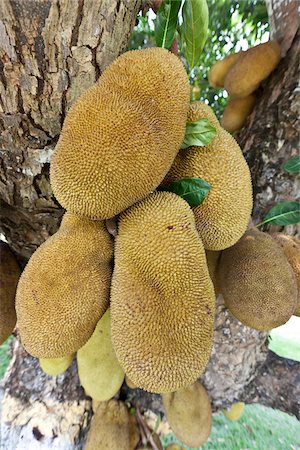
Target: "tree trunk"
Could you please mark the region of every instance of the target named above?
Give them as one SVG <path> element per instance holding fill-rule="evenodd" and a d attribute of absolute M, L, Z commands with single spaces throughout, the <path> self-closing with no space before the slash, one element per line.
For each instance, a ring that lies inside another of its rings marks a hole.
<path fill-rule="evenodd" d="M 0 46 L 2 70 L 0 74 L 1 98 L 1 161 L 0 172 L 1 230 L 12 247 L 20 263 L 24 265 L 35 249 L 56 230 L 63 212 L 53 196 L 49 182 L 49 162 L 66 113 L 73 101 L 97 79 L 107 65 L 125 49 L 137 14 L 142 6 L 142 0 L 29 0 L 22 2 L 15 0 L 1 0 L 0 5 Z M 293 0 L 285 2 L 267 0 L 274 33 L 284 45 L 283 58 L 278 68 L 262 87 L 260 99 L 239 138 L 252 172 L 255 196 L 254 217 L 256 224 L 277 200 L 295 200 L 297 187 L 293 176 L 282 171 L 281 164 L 296 152 L 297 109 L 297 53 L 299 42 L 290 13 Z M 14 356 L 2 385 L 3 402 L 0 433 L 0 449 L 82 449 L 91 415 L 91 402 L 85 396 L 79 384 L 75 361 L 65 374 L 52 378 L 42 373 L 35 358 L 28 355 L 16 339 L 14 345 Z M 215 410 L 229 406 L 234 401 L 258 402 L 287 411 L 300 416 L 296 382 L 300 364 L 285 361 L 267 352 L 266 334 L 248 328 L 232 317 L 219 296 L 217 306 L 214 346 L 210 361 L 202 379 L 208 390 Z M 132 390 L 129 397 L 143 408 L 162 412 L 160 397 L 137 390 Z M 128 398 L 128 390 L 125 385 L 119 394 L 122 399 Z M 288 232 L 295 233 L 295 227 L 289 227 Z M 281 32 L 289 29 L 288 36 Z"/>

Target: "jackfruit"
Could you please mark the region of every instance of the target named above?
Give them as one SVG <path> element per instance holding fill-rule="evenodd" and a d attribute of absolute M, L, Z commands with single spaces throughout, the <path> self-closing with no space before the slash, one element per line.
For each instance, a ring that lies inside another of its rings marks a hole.
<path fill-rule="evenodd" d="M 73 358 L 73 354 L 71 355 L 59 358 L 50 359 L 46 358 L 43 358 L 39 359 L 39 362 L 40 366 L 44 373 L 45 373 L 52 376 L 56 376 L 63 373 L 68 369 L 72 362 Z"/>
<path fill-rule="evenodd" d="M 221 251 L 214 251 L 206 250 L 205 252 L 206 256 L 208 269 L 211 280 L 212 280 L 216 296 L 220 293 L 220 289 L 218 279 L 218 263 L 221 255 Z"/>
<path fill-rule="evenodd" d="M 111 329 L 110 310 L 108 309 L 99 321 L 92 335 L 85 345 L 77 352 L 78 373 L 80 382 L 84 389 L 86 394 L 96 400 L 101 401 L 105 401 L 111 399 L 119 390 L 124 380 L 124 372 L 119 364 L 112 346 L 111 337 Z"/>
<path fill-rule="evenodd" d="M 198 447 L 205 443 L 210 435 L 212 423 L 212 411 L 210 401 L 206 390 L 197 380 L 193 385 L 177 391 L 161 395 L 167 419 L 174 433 L 182 442 L 190 447 Z"/>
<path fill-rule="evenodd" d="M 162 48 L 150 48 L 142 50 L 130 51 L 117 58 L 104 72 L 98 81 L 78 99 L 68 113 L 51 163 L 51 183 L 54 193 L 61 205 L 71 212 L 97 219 L 109 218 L 119 213 L 147 195 L 159 185 L 169 169 L 184 137 L 189 99 L 189 86 L 187 74 L 179 58 Z"/>
<path fill-rule="evenodd" d="M 16 299 L 16 307 L 18 323 L 22 344 L 29 353 L 39 358 L 61 358 L 74 353 L 87 342 L 94 330 L 95 326 L 106 310 L 109 304 L 109 291 L 112 268 L 113 244 L 104 222 L 94 222 L 67 212 L 63 218 L 61 226 L 57 233 L 40 246 L 32 256 L 22 274 L 18 285 Z"/>
<path fill-rule="evenodd" d="M 130 389 L 136 389 L 137 387 L 129 378 L 126 374 L 125 379 L 125 381 L 127 385 Z"/>
<path fill-rule="evenodd" d="M 168 445 L 166 448 L 166 450 L 184 450 L 183 447 L 177 444 L 173 444 L 175 443 Z"/>
<path fill-rule="evenodd" d="M 209 72 L 208 77 L 209 85 L 216 88 L 220 88 L 224 87 L 225 78 L 228 72 L 231 68 L 238 60 L 243 52 L 242 51 L 237 53 L 231 54 L 220 60 L 215 63 L 211 68 Z"/>
<path fill-rule="evenodd" d="M 147 391 L 159 393 L 173 391 L 194 382 L 206 366 L 211 350 L 213 334 L 215 300 L 212 283 L 209 277 L 204 250 L 196 230 L 193 214 L 186 201 L 175 194 L 167 192 L 155 192 L 123 213 L 121 217 L 115 247 L 115 263 L 111 288 L 111 312 L 112 340 L 118 359 L 126 374 L 135 385 Z"/>
<path fill-rule="evenodd" d="M 295 310 L 297 298 L 297 290 L 296 281 L 292 270 L 282 250 L 270 236 L 255 229 L 251 229 L 232 247 L 223 251 L 218 266 L 221 289 L 227 307 L 233 315 L 245 325 L 258 330 L 270 330 L 287 322 Z"/>
<path fill-rule="evenodd" d="M 14 255 L 11 251 L 8 244 L 0 240 L 0 345 L 10 336 L 14 329 L 16 324 L 15 297 L 16 290 L 21 271 Z"/>
<path fill-rule="evenodd" d="M 221 120 L 221 124 L 224 129 L 231 133 L 238 131 L 243 127 L 245 123 L 247 118 L 251 113 L 254 107 L 256 99 L 255 95 L 251 94 L 242 98 L 230 99 L 224 110 L 223 115 Z"/>
<path fill-rule="evenodd" d="M 139 442 L 139 435 L 134 416 L 130 414 L 126 406 L 122 403 L 115 400 L 111 400 L 108 402 L 101 402 L 98 406 L 92 420 L 90 429 L 88 433 L 85 450 L 133 450 Z"/>
<path fill-rule="evenodd" d="M 216 135 L 210 144 L 204 147 L 192 146 L 179 152 L 175 159 L 173 164 L 163 183 L 167 185 L 180 178 L 197 177 L 204 179 L 211 185 L 211 189 L 203 203 L 193 209 L 197 228 L 205 249 L 217 251 L 232 246 L 243 234 L 247 227 L 252 208 L 252 190 L 250 172 L 241 150 L 234 138 L 218 125 Z M 202 108 L 201 101 L 191 105 L 193 121 L 203 117 L 203 112 L 200 108 L 199 117 L 195 112 L 199 103 Z"/>
<path fill-rule="evenodd" d="M 234 403 L 229 410 L 224 410 L 223 413 L 226 418 L 232 421 L 235 421 L 239 419 L 243 412 L 245 408 L 245 403 L 243 402 L 236 402 L 238 403 Z"/>
<path fill-rule="evenodd" d="M 279 63 L 281 55 L 281 50 L 279 44 L 275 41 L 269 41 L 249 49 L 241 54 L 237 61 L 228 72 L 225 78 L 224 86 L 231 98 L 232 97 L 244 97 L 250 94 L 256 90 L 261 82 L 269 76 Z"/>
<path fill-rule="evenodd" d="M 188 113 L 188 117 L 187 121 L 189 122 L 193 122 L 198 121 L 202 119 L 208 119 L 213 126 L 219 129 L 220 125 L 220 124 L 211 107 L 207 104 L 203 102 L 199 101 L 195 101 L 191 103 L 190 104 Z"/>
<path fill-rule="evenodd" d="M 295 237 L 290 236 L 282 233 L 272 233 L 271 236 L 282 248 L 285 255 L 293 271 L 296 278 L 298 295 L 296 308 L 293 315 L 300 316 L 300 241 Z"/>

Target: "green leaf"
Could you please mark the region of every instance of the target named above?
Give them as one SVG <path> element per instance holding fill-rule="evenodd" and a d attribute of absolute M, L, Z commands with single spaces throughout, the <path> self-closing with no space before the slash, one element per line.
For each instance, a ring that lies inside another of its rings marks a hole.
<path fill-rule="evenodd" d="M 197 206 L 201 204 L 204 200 L 208 194 L 211 188 L 210 184 L 204 180 L 200 178 L 193 177 L 191 178 L 185 178 L 179 179 L 166 186 L 160 187 L 160 190 L 171 192 L 173 192 L 182 198 L 187 201 L 192 208 Z"/>
<path fill-rule="evenodd" d="M 187 122 L 185 135 L 184 140 L 181 146 L 181 149 L 185 149 L 191 146 L 206 146 L 212 141 L 216 134 L 216 128 L 212 126 L 208 119 L 200 119 L 199 121 L 193 122 Z"/>
<path fill-rule="evenodd" d="M 207 38 L 209 14 L 206 0 L 185 0 L 182 12 L 183 16 L 182 31 L 182 36 L 186 44 L 186 51 L 185 55 L 190 68 L 190 70 L 198 64 L 200 59 L 203 48 Z"/>
<path fill-rule="evenodd" d="M 261 223 L 256 226 L 259 226 L 266 224 L 279 225 L 284 226 L 292 224 L 296 224 L 300 222 L 300 202 L 294 201 L 285 201 L 279 203 L 273 207 L 271 209 L 267 214 L 264 219 Z"/>
<path fill-rule="evenodd" d="M 296 173 L 300 173 L 300 156 L 296 155 L 284 163 L 283 167 L 287 172 Z"/>
<path fill-rule="evenodd" d="M 177 26 L 178 18 L 178 14 L 181 4 L 181 0 L 163 0 L 157 14 L 155 22 L 155 38 L 157 47 L 169 48 L 173 41 L 175 34 Z"/>

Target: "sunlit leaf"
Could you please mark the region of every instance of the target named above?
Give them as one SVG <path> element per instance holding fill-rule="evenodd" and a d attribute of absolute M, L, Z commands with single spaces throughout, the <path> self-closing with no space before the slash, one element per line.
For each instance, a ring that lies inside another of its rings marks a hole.
<path fill-rule="evenodd" d="M 176 194 L 182 198 L 187 201 L 192 208 L 197 206 L 201 204 L 204 200 L 208 194 L 211 188 L 211 184 L 200 178 L 191 177 L 193 178 L 185 178 L 179 179 L 166 186 L 163 186 L 159 189 L 165 191 L 172 192 Z"/>
<path fill-rule="evenodd" d="M 155 22 L 155 34 L 156 44 L 158 47 L 169 48 L 173 41 L 175 34 L 177 26 L 178 20 L 178 14 L 181 4 L 181 0 L 163 0 L 157 14 Z"/>
<path fill-rule="evenodd" d="M 209 144 L 216 135 L 216 128 L 212 126 L 208 119 L 202 119 L 195 122 L 187 122 L 185 135 L 184 140 L 181 146 L 181 149 L 185 149 L 191 146 L 205 146 Z"/>

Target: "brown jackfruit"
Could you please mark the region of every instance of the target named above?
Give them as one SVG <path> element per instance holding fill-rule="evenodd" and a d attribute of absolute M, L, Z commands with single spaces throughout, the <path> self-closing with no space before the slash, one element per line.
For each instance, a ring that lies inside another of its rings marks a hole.
<path fill-rule="evenodd" d="M 245 408 L 245 403 L 243 402 L 236 402 L 238 403 L 234 403 L 229 410 L 224 410 L 223 413 L 225 417 L 232 421 L 234 421 L 238 420 L 241 416 Z"/>
<path fill-rule="evenodd" d="M 16 324 L 15 299 L 16 290 L 21 271 L 15 258 L 9 247 L 9 245 L 2 241 L 0 241 L 0 345 L 8 338 L 13 331 Z"/>
<path fill-rule="evenodd" d="M 300 316 L 300 241 L 295 237 L 283 234 L 284 233 L 272 233 L 271 235 L 274 240 L 281 246 L 286 257 L 288 261 L 291 266 L 293 271 L 296 278 L 298 294 L 297 305 L 293 315 Z"/>
<path fill-rule="evenodd" d="M 217 88 L 225 87 L 224 86 L 224 81 L 226 76 L 228 72 L 235 63 L 236 63 L 243 52 L 242 51 L 237 53 L 231 54 L 220 60 L 215 63 L 210 70 L 208 75 L 208 79 L 210 86 Z"/>
<path fill-rule="evenodd" d="M 270 236 L 255 229 L 251 229 L 232 247 L 223 251 L 218 266 L 221 291 L 226 305 L 233 315 L 245 325 L 258 330 L 270 330 L 287 322 L 295 310 L 297 298 L 297 288 L 294 274 L 282 250 Z"/>
<path fill-rule="evenodd" d="M 116 357 L 111 340 L 111 329 L 110 310 L 108 309 L 98 323 L 92 335 L 85 345 L 77 352 L 78 373 L 81 385 L 84 387 L 85 393 L 95 400 L 104 401 L 111 399 L 119 390 L 124 380 L 124 373 Z"/>
<path fill-rule="evenodd" d="M 103 222 L 95 222 L 66 212 L 59 231 L 38 248 L 29 261 L 20 279 L 17 290 L 16 303 L 17 319 L 23 345 L 30 354 L 39 358 L 60 358 L 74 353 L 88 341 L 97 323 L 107 309 L 109 302 L 109 293 L 113 247 L 112 240 Z"/>
<path fill-rule="evenodd" d="M 221 120 L 221 124 L 224 129 L 231 133 L 238 131 L 243 127 L 245 123 L 247 118 L 253 110 L 255 104 L 256 98 L 254 94 L 251 94 L 242 98 L 230 99 L 224 110 L 223 115 Z"/>
<path fill-rule="evenodd" d="M 121 215 L 115 249 L 115 264 L 112 281 L 111 295 L 112 340 L 119 362 L 134 385 L 147 391 L 161 393 L 175 390 L 194 382 L 206 366 L 212 345 L 215 300 L 212 283 L 209 277 L 204 250 L 196 230 L 193 214 L 187 203 L 177 195 L 167 192 L 157 192 L 150 195 L 143 201 L 136 204 Z"/>
<path fill-rule="evenodd" d="M 65 372 L 71 364 L 73 359 L 74 354 L 60 358 L 55 358 L 51 359 L 45 358 L 40 358 L 39 361 L 40 366 L 44 373 L 45 373 L 52 376 L 56 376 Z"/>
<path fill-rule="evenodd" d="M 167 419 L 174 433 L 182 442 L 190 447 L 198 447 L 205 443 L 210 435 L 212 423 L 212 413 L 210 401 L 206 390 L 198 381 L 190 386 L 172 393 L 162 394 L 163 403 Z"/>
<path fill-rule="evenodd" d="M 130 51 L 117 58 L 104 72 L 98 81 L 78 99 L 67 115 L 51 164 L 51 183 L 54 193 L 58 200 L 68 211 L 99 219 L 109 218 L 119 213 L 147 195 L 158 186 L 169 169 L 184 137 L 189 99 L 189 83 L 184 67 L 178 58 L 164 48 L 150 48 L 142 50 Z"/>
<path fill-rule="evenodd" d="M 204 179 L 211 185 L 211 190 L 203 203 L 193 209 L 197 229 L 203 242 L 204 248 L 208 250 L 221 250 L 231 246 L 242 236 L 247 227 L 252 208 L 252 190 L 250 172 L 241 150 L 234 138 L 217 124 L 217 133 L 211 143 L 203 147 L 196 147 L 192 146 L 179 152 L 175 159 L 173 164 L 163 183 L 168 184 L 180 178 L 197 177 Z M 191 104 L 192 117 L 190 113 L 188 119 L 195 121 L 206 117 L 211 120 L 203 109 L 203 103 L 197 102 Z M 199 105 L 199 116 L 196 112 Z M 206 109 L 210 107 L 205 105 Z"/>
<path fill-rule="evenodd" d="M 88 433 L 85 450 L 133 450 L 139 442 L 139 435 L 135 419 L 129 412 L 126 406 L 122 403 L 115 400 L 111 400 L 108 402 L 101 402 L 98 406 L 92 420 L 90 429 Z"/>
<path fill-rule="evenodd" d="M 256 90 L 261 82 L 269 76 L 279 63 L 281 51 L 279 44 L 275 41 L 269 41 L 269 42 L 261 44 L 249 49 L 241 54 L 237 61 L 228 72 L 225 78 L 224 86 L 228 93 L 232 97 L 244 97 L 250 94 Z"/>

